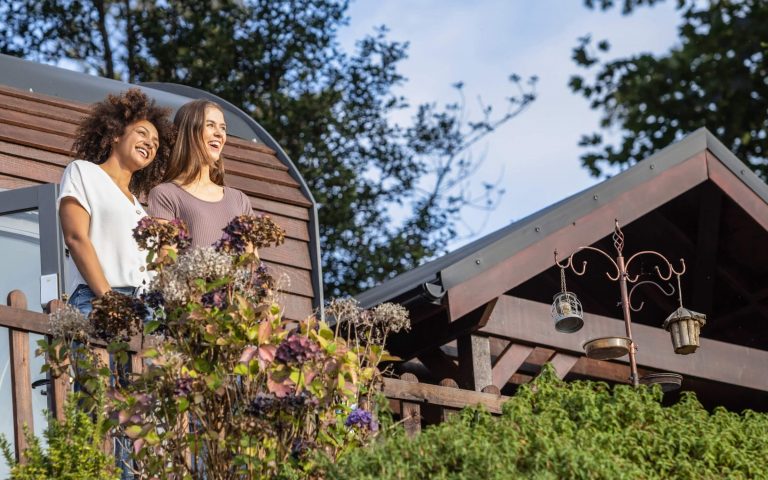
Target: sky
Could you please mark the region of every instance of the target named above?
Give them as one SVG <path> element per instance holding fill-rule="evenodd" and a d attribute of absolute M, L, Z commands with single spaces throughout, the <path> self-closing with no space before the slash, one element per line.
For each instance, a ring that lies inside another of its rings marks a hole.
<path fill-rule="evenodd" d="M 501 177 L 501 186 L 507 190 L 501 204 L 487 217 L 466 209 L 459 237 L 449 245 L 449 250 L 503 227 L 598 182 L 580 164 L 581 148 L 577 146 L 580 135 L 598 131 L 599 112 L 590 110 L 586 99 L 571 92 L 567 85 L 570 75 L 581 73 L 571 60 L 571 52 L 579 37 L 591 33 L 595 40 L 608 39 L 611 44 L 610 59 L 644 52 L 663 54 L 676 44 L 680 14 L 673 9 L 677 2 L 668 1 L 654 7 L 637 9 L 631 16 L 622 16 L 618 9 L 608 12 L 588 10 L 577 0 L 353 0 L 349 12 L 350 24 L 339 33 L 342 46 L 352 50 L 355 41 L 372 32 L 375 26 L 387 25 L 390 39 L 409 42 L 409 58 L 401 63 L 400 71 L 409 79 L 399 90 L 413 106 L 426 102 L 448 103 L 459 99 L 451 84 L 462 80 L 470 115 L 479 111 L 475 100 L 479 95 L 485 104 L 501 106 L 512 92 L 507 78 L 513 72 L 526 78 L 534 74 L 540 78 L 536 87 L 537 98 L 526 111 L 503 126 L 474 149 L 474 158 L 484 158 L 482 168 L 472 180 L 479 186 L 484 181 L 495 183 Z M 407 112 L 403 114 L 394 121 L 407 121 Z"/>

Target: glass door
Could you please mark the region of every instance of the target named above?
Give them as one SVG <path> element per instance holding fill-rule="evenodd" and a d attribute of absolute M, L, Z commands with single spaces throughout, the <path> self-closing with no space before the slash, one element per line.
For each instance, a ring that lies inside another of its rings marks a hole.
<path fill-rule="evenodd" d="M 63 284 L 62 274 L 63 242 L 60 232 L 56 208 L 57 184 L 49 184 L 28 188 L 0 191 L 0 300 L 5 304 L 8 293 L 13 290 L 21 290 L 26 296 L 29 310 L 40 312 L 49 301 L 58 298 Z M 40 335 L 30 333 L 30 376 L 33 388 L 34 431 L 39 437 L 48 425 L 44 410 L 52 410 L 52 396 L 48 394 L 48 379 L 40 371 L 45 359 L 34 355 Z M 0 411 L 13 412 L 10 372 L 9 337 L 8 328 L 0 327 Z M 0 416 L 0 432 L 13 444 L 14 436 L 12 415 Z M 4 460 L 0 460 L 0 478 L 6 478 L 8 472 Z"/>

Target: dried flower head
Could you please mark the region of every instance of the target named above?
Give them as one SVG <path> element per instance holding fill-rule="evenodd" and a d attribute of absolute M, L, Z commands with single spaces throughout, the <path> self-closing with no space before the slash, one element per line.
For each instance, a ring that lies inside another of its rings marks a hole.
<path fill-rule="evenodd" d="M 146 250 L 157 251 L 164 247 L 173 246 L 180 251 L 187 249 L 192 241 L 185 223 L 179 219 L 175 219 L 169 222 L 148 216 L 141 219 L 133 230 L 133 234 L 134 238 L 141 249 Z"/>
<path fill-rule="evenodd" d="M 109 291 L 103 296 L 92 301 L 93 307 L 89 319 L 93 329 L 93 335 L 105 341 L 120 340 L 125 340 L 141 332 L 142 325 L 149 312 L 141 300 L 115 291 Z"/>
<path fill-rule="evenodd" d="M 92 333 L 91 325 L 86 317 L 74 306 L 66 304 L 49 315 L 49 333 L 55 338 L 65 339 L 66 343 L 70 343 L 74 340 L 85 342 Z"/>
<path fill-rule="evenodd" d="M 336 323 L 340 323 L 341 324 L 354 322 L 360 315 L 363 310 L 359 305 L 359 302 L 355 299 L 351 297 L 345 298 L 332 298 L 325 309 L 326 315 Z"/>
<path fill-rule="evenodd" d="M 320 348 L 315 342 L 302 335 L 294 334 L 289 336 L 281 342 L 277 349 L 275 356 L 276 360 L 285 364 L 296 364 L 300 365 L 318 358 L 321 354 Z"/>
<path fill-rule="evenodd" d="M 374 307 L 371 311 L 372 321 L 374 325 L 385 325 L 389 332 L 396 333 L 400 331 L 408 331 L 410 328 L 410 322 L 409 313 L 407 309 L 401 305 L 392 303 L 384 303 Z"/>
<path fill-rule="evenodd" d="M 245 408 L 244 413 L 250 416 L 257 417 L 263 417 L 274 411 L 278 405 L 278 399 L 273 394 L 263 393 L 258 393 Z"/>
<path fill-rule="evenodd" d="M 215 245 L 218 250 L 236 254 L 240 254 L 244 253 L 249 245 L 255 248 L 261 248 L 269 246 L 276 246 L 283 243 L 285 235 L 284 230 L 271 220 L 269 216 L 262 215 L 258 216 L 248 215 L 242 215 L 235 218 L 223 229 L 224 233 L 222 237 Z"/>
<path fill-rule="evenodd" d="M 161 293 L 163 298 L 167 302 L 187 302 L 199 295 L 198 291 L 197 280 L 202 280 L 206 282 L 225 277 L 230 277 L 234 274 L 233 260 L 231 256 L 223 252 L 216 251 L 213 247 L 196 247 L 179 256 L 177 261 L 160 272 L 153 278 L 150 289 Z"/>

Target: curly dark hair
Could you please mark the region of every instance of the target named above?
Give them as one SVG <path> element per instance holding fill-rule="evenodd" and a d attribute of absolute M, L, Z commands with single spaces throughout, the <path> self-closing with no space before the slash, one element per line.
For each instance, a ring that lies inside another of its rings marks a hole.
<path fill-rule="evenodd" d="M 79 125 L 72 149 L 72 156 L 98 164 L 104 163 L 110 155 L 114 139 L 123 135 L 127 126 L 137 121 L 146 120 L 153 124 L 158 131 L 159 147 L 154 161 L 147 167 L 134 173 L 129 186 L 132 193 L 138 197 L 147 194 L 150 189 L 161 182 L 167 166 L 167 162 L 175 140 L 175 128 L 169 119 L 170 109 L 158 107 L 155 100 L 151 99 L 138 88 L 132 88 L 117 95 L 111 94 L 101 101 L 93 105 L 91 112 Z"/>

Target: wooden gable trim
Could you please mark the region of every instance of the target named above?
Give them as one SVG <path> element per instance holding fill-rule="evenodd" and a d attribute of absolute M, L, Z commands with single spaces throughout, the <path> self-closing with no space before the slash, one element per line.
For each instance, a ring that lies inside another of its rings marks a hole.
<path fill-rule="evenodd" d="M 464 282 L 448 289 L 447 294 L 450 319 L 458 319 L 494 298 L 499 297 L 516 286 L 551 267 L 553 260 L 552 254 L 556 250 L 566 257 L 580 246 L 593 244 L 613 231 L 613 219 L 618 218 L 622 224 L 626 225 L 700 184 L 708 179 L 706 151 L 697 154 L 661 173 L 657 176 L 623 193 L 580 218 L 568 219 L 573 221 L 563 228 L 547 236 Z M 595 202 L 602 201 L 596 197 Z"/>
<path fill-rule="evenodd" d="M 752 218 L 764 229 L 768 232 L 768 204 L 742 181 L 729 169 L 720 161 L 716 155 L 707 150 L 706 157 L 708 173 L 710 180 L 718 186 L 722 191 L 742 208 Z M 744 165 L 743 172 L 747 172 L 748 167 Z"/>

